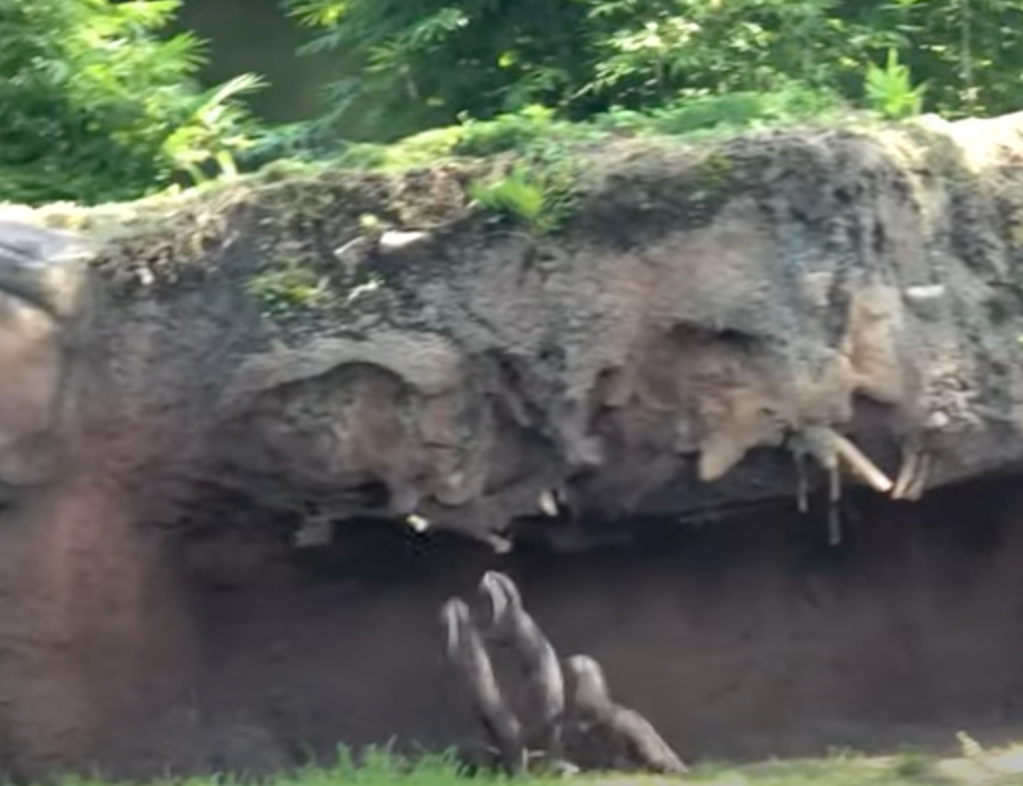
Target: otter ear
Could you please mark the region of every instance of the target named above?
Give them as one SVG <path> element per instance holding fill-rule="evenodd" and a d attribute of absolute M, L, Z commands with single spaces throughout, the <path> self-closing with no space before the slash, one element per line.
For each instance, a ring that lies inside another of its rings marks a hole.
<path fill-rule="evenodd" d="M 441 619 L 446 631 L 446 648 L 449 654 L 453 654 L 460 643 L 461 623 L 458 603 L 454 598 L 444 604 L 441 611 Z"/>
<path fill-rule="evenodd" d="M 521 595 L 517 586 L 510 577 L 502 573 L 494 572 L 494 578 L 499 584 L 503 590 L 506 599 L 509 604 L 513 604 L 518 606 L 522 606 Z"/>
<path fill-rule="evenodd" d="M 600 675 L 601 671 L 599 666 L 593 658 L 584 654 L 574 654 L 565 659 L 565 667 L 575 678 L 581 679 Z"/>
<path fill-rule="evenodd" d="M 491 624 L 495 625 L 503 618 L 509 603 L 504 587 L 500 579 L 500 575 L 493 571 L 487 571 L 482 578 L 480 586 L 491 602 Z"/>

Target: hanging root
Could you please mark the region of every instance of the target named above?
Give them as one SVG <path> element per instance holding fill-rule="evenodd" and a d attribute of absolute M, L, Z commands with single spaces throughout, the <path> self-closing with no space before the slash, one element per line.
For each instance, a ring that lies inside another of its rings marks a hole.
<path fill-rule="evenodd" d="M 829 491 L 828 522 L 829 544 L 834 547 L 840 545 L 842 539 L 840 506 L 841 500 L 841 475 L 837 465 L 829 468 Z"/>
<path fill-rule="evenodd" d="M 822 426 L 807 426 L 796 433 L 792 441 L 792 448 L 796 461 L 797 483 L 797 502 L 799 511 L 805 513 L 807 509 L 808 485 L 804 460 L 806 454 L 814 456 L 828 474 L 829 487 L 828 504 L 828 539 L 831 546 L 838 546 L 842 540 L 840 509 L 842 484 L 840 468 L 843 464 L 879 493 L 888 493 L 894 485 L 879 467 L 848 439 L 830 427 Z"/>
<path fill-rule="evenodd" d="M 878 492 L 888 494 L 892 489 L 894 484 L 880 468 L 875 464 L 847 438 L 837 432 L 832 431 L 832 439 L 836 453 L 853 471 Z"/>
<path fill-rule="evenodd" d="M 930 471 L 932 459 L 930 453 L 914 445 L 903 444 L 903 457 L 898 476 L 890 497 L 896 500 L 915 501 L 919 500 L 926 489 Z"/>
<path fill-rule="evenodd" d="M 484 542 L 491 546 L 497 554 L 506 554 L 512 551 L 513 545 L 511 540 L 502 536 L 494 534 L 486 534 L 481 536 Z"/>
<path fill-rule="evenodd" d="M 915 480 L 908 488 L 906 492 L 905 499 L 911 501 L 917 501 L 921 499 L 926 490 L 930 475 L 933 459 L 932 454 L 928 452 L 923 452 L 919 462 L 918 470 L 916 474 Z"/>
<path fill-rule="evenodd" d="M 794 455 L 797 480 L 797 485 L 796 494 L 798 511 L 803 514 L 807 513 L 809 509 L 808 500 L 808 482 L 805 455 L 802 451 L 797 451 Z"/>

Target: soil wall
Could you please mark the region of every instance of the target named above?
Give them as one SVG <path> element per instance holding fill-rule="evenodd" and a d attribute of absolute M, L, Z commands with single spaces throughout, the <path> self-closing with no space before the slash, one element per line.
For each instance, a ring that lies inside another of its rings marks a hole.
<path fill-rule="evenodd" d="M 19 542 L 15 529 L 5 528 L 0 656 L 8 768 L 26 776 L 92 762 L 121 775 L 153 775 L 166 769 L 264 771 L 330 755 L 337 743 L 445 747 L 479 737 L 466 698 L 442 662 L 437 607 L 452 592 L 471 596 L 482 569 L 496 566 L 516 576 L 535 615 L 562 653 L 588 652 L 603 662 L 619 699 L 645 712 L 686 756 L 697 759 L 819 754 L 835 747 L 888 751 L 909 745 L 955 748 L 954 732 L 963 729 L 987 743 L 1023 729 L 1023 502 L 1014 479 L 944 490 L 915 506 L 850 499 L 843 545 L 828 547 L 824 518 L 782 507 L 702 528 L 651 529 L 632 546 L 572 557 L 528 552 L 505 558 L 381 530 L 300 556 L 275 537 L 219 533 L 185 545 L 176 537 L 141 543 L 117 527 L 116 513 L 84 493 Z"/>

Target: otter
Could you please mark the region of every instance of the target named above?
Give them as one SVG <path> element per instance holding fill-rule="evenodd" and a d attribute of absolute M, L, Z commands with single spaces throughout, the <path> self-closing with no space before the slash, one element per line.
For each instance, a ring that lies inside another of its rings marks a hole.
<path fill-rule="evenodd" d="M 486 571 L 479 585 L 490 601 L 493 616 L 487 636 L 509 644 L 521 663 L 539 720 L 537 726 L 537 737 L 550 762 L 556 766 L 561 760 L 563 749 L 562 731 L 565 709 L 565 693 L 563 673 L 557 653 L 530 614 L 525 610 L 519 590 L 510 577 L 496 571 Z"/>
<path fill-rule="evenodd" d="M 619 705 L 612 700 L 602 668 L 595 659 L 587 655 L 577 654 L 566 659 L 565 666 L 574 683 L 572 702 L 573 709 L 580 717 L 582 731 L 586 732 L 595 728 L 610 737 L 618 747 L 644 770 L 662 774 L 685 774 L 690 770 L 675 752 L 656 731 L 651 723 L 636 711 Z"/>
<path fill-rule="evenodd" d="M 443 604 L 440 617 L 446 633 L 446 654 L 449 661 L 459 669 L 469 686 L 477 714 L 489 738 L 497 750 L 504 768 L 513 775 L 523 772 L 526 766 L 526 753 L 522 738 L 521 724 L 506 704 L 496 680 L 492 664 L 484 646 L 482 638 L 471 617 L 468 605 L 459 598 L 452 598 Z"/>

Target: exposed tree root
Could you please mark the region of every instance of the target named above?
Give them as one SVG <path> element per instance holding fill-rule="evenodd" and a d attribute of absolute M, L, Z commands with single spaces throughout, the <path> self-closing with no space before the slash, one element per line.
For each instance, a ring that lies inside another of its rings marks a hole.
<path fill-rule="evenodd" d="M 806 474 L 805 457 L 812 454 L 828 474 L 828 539 L 831 546 L 840 545 L 842 539 L 840 509 L 842 494 L 841 466 L 845 466 L 877 492 L 885 494 L 905 493 L 899 484 L 915 484 L 911 487 L 916 490 L 919 484 L 908 472 L 915 471 L 915 465 L 907 470 L 907 463 L 917 461 L 912 455 L 904 462 L 898 485 L 892 482 L 883 471 L 850 440 L 828 426 L 814 426 L 805 428 L 790 437 L 789 445 L 796 463 L 797 485 L 797 507 L 802 514 L 808 512 L 808 482 Z"/>
<path fill-rule="evenodd" d="M 915 444 L 904 444 L 902 460 L 898 476 L 891 493 L 891 498 L 896 500 L 911 501 L 917 501 L 923 496 L 928 482 L 932 458 L 929 452 Z"/>
<path fill-rule="evenodd" d="M 829 545 L 834 546 L 840 545 L 842 537 L 841 530 L 841 476 L 837 466 L 828 467 L 829 486 L 828 509 L 828 523 Z"/>
<path fill-rule="evenodd" d="M 852 470 L 877 491 L 881 493 L 887 493 L 892 490 L 893 484 L 883 471 L 849 440 L 837 432 L 832 431 L 831 436 L 837 454 L 848 466 Z"/>

